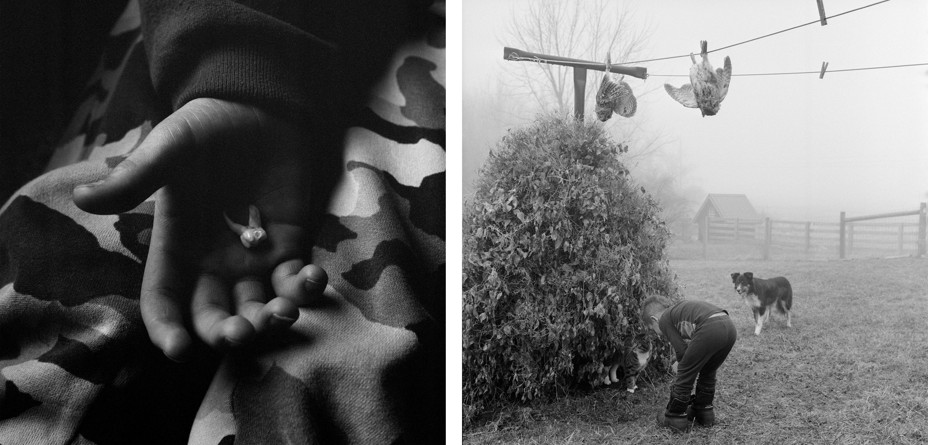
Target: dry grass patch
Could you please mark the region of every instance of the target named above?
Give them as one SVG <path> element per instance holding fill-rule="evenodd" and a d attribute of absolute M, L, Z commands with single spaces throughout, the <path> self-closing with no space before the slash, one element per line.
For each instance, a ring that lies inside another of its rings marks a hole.
<path fill-rule="evenodd" d="M 510 408 L 498 413 L 490 420 L 464 432 L 464 443 L 505 443 L 528 444 L 571 443 L 735 444 L 882 443 L 915 444 L 928 441 L 928 260 L 905 258 L 897 259 L 834 261 L 714 261 L 678 260 L 671 262 L 687 298 L 707 301 L 729 310 L 738 329 L 739 340 L 720 372 L 716 405 L 718 425 L 712 429 L 697 428 L 685 435 L 673 434 L 654 425 L 654 414 L 665 405 L 669 394 L 669 375 L 639 382 L 639 392 L 631 395 L 620 389 L 599 388 L 545 405 Z M 750 271 L 762 279 L 782 275 L 790 279 L 794 290 L 793 329 L 785 328 L 785 317 L 773 313 L 759 337 L 754 337 L 751 311 L 740 301 L 731 284 L 729 273 Z"/>

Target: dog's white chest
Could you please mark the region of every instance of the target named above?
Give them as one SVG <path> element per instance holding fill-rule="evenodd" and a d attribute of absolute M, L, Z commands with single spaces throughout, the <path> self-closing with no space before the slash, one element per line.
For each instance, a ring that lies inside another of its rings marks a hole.
<path fill-rule="evenodd" d="M 763 306 L 763 305 L 759 299 L 755 294 L 744 294 L 743 297 L 745 303 L 754 309 L 757 309 Z"/>

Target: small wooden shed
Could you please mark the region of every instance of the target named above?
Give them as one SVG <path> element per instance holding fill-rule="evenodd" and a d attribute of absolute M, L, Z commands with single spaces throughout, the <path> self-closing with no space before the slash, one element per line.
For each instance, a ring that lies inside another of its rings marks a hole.
<path fill-rule="evenodd" d="M 702 241 L 703 235 L 707 230 L 705 226 L 708 218 L 721 218 L 733 220 L 738 220 L 751 223 L 760 221 L 762 218 L 744 194 L 708 194 L 706 198 L 694 217 L 693 222 L 697 223 L 699 227 L 699 240 Z"/>

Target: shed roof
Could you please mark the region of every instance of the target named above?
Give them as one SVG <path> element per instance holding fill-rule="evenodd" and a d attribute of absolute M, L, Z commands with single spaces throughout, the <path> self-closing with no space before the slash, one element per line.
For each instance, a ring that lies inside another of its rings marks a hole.
<path fill-rule="evenodd" d="M 705 200 L 694 217 L 694 221 L 698 221 L 704 218 L 707 212 L 713 211 L 711 215 L 723 218 L 756 219 L 760 219 L 761 217 L 744 194 L 708 194 Z"/>

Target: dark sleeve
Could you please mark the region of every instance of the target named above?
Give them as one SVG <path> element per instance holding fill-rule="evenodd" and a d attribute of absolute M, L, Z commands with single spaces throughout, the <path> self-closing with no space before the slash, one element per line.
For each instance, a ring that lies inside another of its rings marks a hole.
<path fill-rule="evenodd" d="M 675 352 L 677 361 L 681 361 L 686 350 L 687 346 L 674 324 L 672 315 L 670 309 L 664 312 L 659 320 L 659 326 L 661 331 L 671 344 Z"/>
<path fill-rule="evenodd" d="M 318 115 L 331 112 L 334 106 L 355 105 L 364 98 L 394 50 L 409 33 L 411 25 L 417 18 L 413 11 L 424 10 L 421 2 L 402 1 L 390 2 L 291 0 L 140 0 L 143 33 L 153 83 L 157 92 L 168 99 L 175 110 L 194 98 L 209 97 L 255 104 L 274 112 Z"/>

